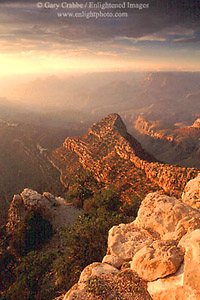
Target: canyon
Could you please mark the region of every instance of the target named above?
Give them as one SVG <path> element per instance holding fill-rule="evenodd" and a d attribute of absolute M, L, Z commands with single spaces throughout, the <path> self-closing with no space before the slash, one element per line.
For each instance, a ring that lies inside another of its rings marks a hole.
<path fill-rule="evenodd" d="M 199 118 L 197 118 L 193 124 L 189 125 L 185 125 L 180 123 L 170 124 L 161 120 L 148 120 L 143 116 L 139 116 L 134 123 L 134 127 L 130 128 L 131 133 L 140 141 L 145 149 L 154 155 L 157 159 L 162 160 L 170 164 L 177 164 L 181 166 L 195 167 L 199 168 L 200 166 L 199 162 L 200 154 L 199 150 L 200 146 L 199 139 L 200 141 L 200 135 Z"/>
<path fill-rule="evenodd" d="M 51 153 L 50 159 L 60 172 L 61 176 L 61 181 L 68 190 L 73 186 L 75 177 L 77 176 L 77 170 L 85 169 L 90 171 L 95 179 L 106 186 L 113 184 L 118 190 L 122 192 L 124 198 L 127 198 L 129 193 L 138 195 L 141 198 L 148 193 L 160 189 L 171 195 L 180 196 L 187 182 L 198 174 L 197 168 L 186 168 L 165 164 L 156 160 L 155 158 L 143 149 L 138 141 L 129 134 L 121 118 L 118 114 L 110 114 L 105 118 L 91 126 L 86 135 L 73 138 L 66 138 L 62 146 Z"/>

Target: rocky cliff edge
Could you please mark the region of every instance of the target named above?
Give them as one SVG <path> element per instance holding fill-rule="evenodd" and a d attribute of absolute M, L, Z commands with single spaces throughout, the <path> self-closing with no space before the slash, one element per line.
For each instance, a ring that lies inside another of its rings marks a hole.
<path fill-rule="evenodd" d="M 22 221 L 27 212 L 34 212 L 40 214 L 43 218 L 47 220 L 51 223 L 54 230 L 55 230 L 67 224 L 73 224 L 78 216 L 81 212 L 77 209 L 73 207 L 70 203 L 66 203 L 66 202 L 63 198 L 54 196 L 48 192 L 44 192 L 42 195 L 37 192 L 27 188 L 22 191 L 22 193 L 14 196 L 9 209 L 8 218 L 7 228 L 10 233 L 15 230 Z"/>
<path fill-rule="evenodd" d="M 142 203 L 138 212 L 138 216 L 132 223 L 126 224 L 121 224 L 110 229 L 108 237 L 108 243 L 107 254 L 103 259 L 102 263 L 94 263 L 86 267 L 81 274 L 78 283 L 72 287 L 62 300 L 83 299 L 138 299 L 173 300 L 177 299 L 186 300 L 190 299 L 195 300 L 200 300 L 200 211 L 199 209 L 200 173 L 196 178 L 188 182 L 183 193 L 182 201 L 156 192 L 148 194 Z"/>

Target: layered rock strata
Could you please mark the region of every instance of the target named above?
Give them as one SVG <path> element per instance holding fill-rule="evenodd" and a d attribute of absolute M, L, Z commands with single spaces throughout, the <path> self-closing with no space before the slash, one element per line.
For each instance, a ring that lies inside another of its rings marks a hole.
<path fill-rule="evenodd" d="M 179 123 L 171 124 L 166 123 L 161 120 L 151 121 L 145 120 L 143 116 L 139 116 L 135 123 L 130 125 L 130 130 L 136 137 L 141 143 L 145 149 L 151 152 L 156 157 L 160 160 L 170 164 L 176 164 L 187 167 L 194 167 L 200 168 L 200 162 L 199 158 L 200 150 L 200 119 L 197 119 L 192 126 L 187 126 L 184 124 Z"/>
<path fill-rule="evenodd" d="M 51 159 L 60 171 L 61 175 L 61 180 L 67 188 L 74 183 L 72 179 L 75 175 L 78 169 L 82 167 L 87 170 L 91 171 L 96 180 L 107 185 L 113 184 L 127 195 L 135 194 L 140 197 L 141 190 L 145 196 L 148 192 L 152 192 L 161 189 L 172 195 L 180 196 L 187 182 L 198 174 L 198 170 L 167 165 L 157 162 L 155 158 L 143 150 L 139 142 L 135 139 L 127 132 L 126 128 L 119 115 L 115 114 L 111 114 L 104 119 L 90 127 L 86 136 L 66 139 L 62 147 L 53 152 Z"/>

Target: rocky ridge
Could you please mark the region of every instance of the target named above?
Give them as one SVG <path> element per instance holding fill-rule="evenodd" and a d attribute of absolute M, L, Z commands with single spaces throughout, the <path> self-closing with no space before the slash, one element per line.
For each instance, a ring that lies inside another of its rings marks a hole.
<path fill-rule="evenodd" d="M 188 126 L 181 124 L 168 124 L 160 120 L 154 121 L 146 120 L 143 116 L 139 116 L 135 122 L 134 127 L 129 128 L 146 149 L 155 155 L 159 159 L 164 161 L 170 164 L 177 164 L 185 166 L 195 166 L 199 168 L 199 152 L 200 146 L 199 142 L 200 134 L 199 117 L 192 126 Z"/>
<path fill-rule="evenodd" d="M 156 130 L 153 125 L 156 122 L 148 121 L 144 118 L 145 117 L 139 116 L 136 121 L 135 124 L 135 128 L 141 133 L 156 139 L 165 140 L 171 142 L 175 142 L 175 140 L 173 136 L 172 135 L 168 135 L 161 132 L 161 130 Z"/>
<path fill-rule="evenodd" d="M 145 195 L 149 192 L 157 191 L 159 188 L 172 195 L 180 196 L 187 181 L 193 178 L 198 174 L 197 170 L 168 165 L 156 161 L 154 157 L 143 150 L 139 142 L 135 139 L 127 132 L 126 128 L 119 115 L 115 114 L 110 114 L 104 119 L 90 127 L 87 135 L 80 137 L 66 139 L 62 146 L 52 153 L 51 159 L 60 171 L 61 175 L 61 180 L 66 187 L 70 187 L 73 177 L 76 171 L 80 166 L 92 172 L 94 177 L 100 182 L 103 182 L 105 185 L 114 184 L 123 190 L 123 186 L 128 184 L 129 188 L 126 187 L 126 195 L 133 193 L 139 194 L 142 190 Z"/>
<path fill-rule="evenodd" d="M 137 218 L 132 223 L 115 226 L 109 230 L 107 254 L 103 259 L 102 263 L 94 263 L 86 267 L 83 271 L 77 284 L 73 286 L 63 298 L 63 300 L 82 299 L 100 299 L 114 299 L 115 290 L 120 291 L 116 299 L 139 299 L 170 300 L 181 299 L 185 300 L 189 299 L 200 300 L 200 289 L 199 285 L 200 275 L 199 269 L 200 261 L 200 210 L 196 209 L 196 205 L 199 201 L 199 197 L 193 197 L 193 207 L 186 204 L 188 199 L 187 196 L 195 195 L 199 195 L 200 187 L 199 182 L 200 174 L 195 179 L 189 182 L 186 186 L 183 195 L 184 202 L 173 197 L 158 193 L 151 193 L 145 198 L 140 207 Z M 123 275 L 124 290 L 118 283 L 116 278 Z M 138 282 L 140 289 L 135 287 Z M 101 289 L 101 294 L 96 293 Z M 112 289 L 108 289 L 109 283 Z"/>

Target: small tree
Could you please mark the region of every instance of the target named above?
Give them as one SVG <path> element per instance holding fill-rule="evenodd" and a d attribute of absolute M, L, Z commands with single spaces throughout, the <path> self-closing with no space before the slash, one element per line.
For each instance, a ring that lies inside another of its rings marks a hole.
<path fill-rule="evenodd" d="M 122 204 L 120 200 L 120 194 L 115 192 L 113 187 L 109 188 L 111 189 L 104 189 L 99 191 L 95 194 L 93 198 L 90 198 L 84 201 L 84 212 L 89 215 L 99 216 L 105 213 L 107 213 L 118 212 L 120 207 Z"/>
<path fill-rule="evenodd" d="M 89 171 L 82 168 L 78 170 L 77 173 L 75 180 L 74 179 L 75 184 L 75 188 L 67 193 L 67 200 L 72 202 L 74 206 L 75 206 L 79 208 L 83 208 L 84 202 L 87 199 L 93 196 L 94 190 L 98 185 L 97 181 L 96 180 L 93 176 L 92 172 Z"/>

